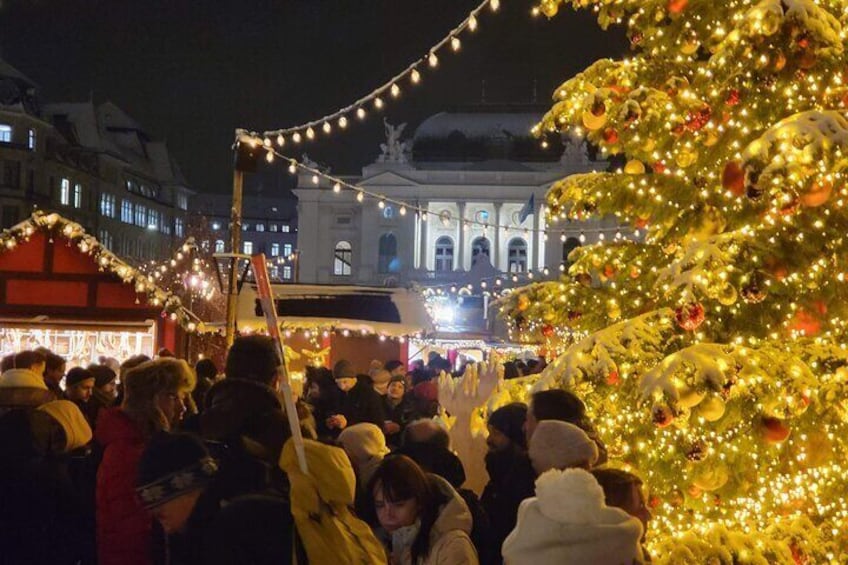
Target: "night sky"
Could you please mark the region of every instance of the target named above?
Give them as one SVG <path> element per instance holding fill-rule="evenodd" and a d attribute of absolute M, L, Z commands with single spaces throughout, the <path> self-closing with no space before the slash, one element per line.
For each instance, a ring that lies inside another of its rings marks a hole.
<path fill-rule="evenodd" d="M 164 139 L 195 191 L 227 192 L 231 182 L 231 143 L 235 127 L 263 130 L 285 127 L 325 115 L 365 94 L 424 53 L 476 5 L 475 0 L 0 0 L 0 55 L 39 85 L 44 102 L 85 101 L 93 94 L 95 102 L 111 100 L 137 120 L 156 139 Z M 384 112 L 391 123 L 409 122 L 408 135 L 419 122 L 437 111 L 481 103 L 481 82 L 485 81 L 487 103 L 532 103 L 535 80 L 538 103 L 546 103 L 556 86 L 601 56 L 619 57 L 627 52 L 622 30 L 601 31 L 590 13 L 564 10 L 554 20 L 530 17 L 531 1 L 503 0 L 500 13 L 483 12 L 476 34 L 463 34 L 463 47 L 458 55 L 443 53 L 437 73 L 423 72 L 421 85 L 405 88 L 401 99 L 388 104 Z M 382 117 L 371 112 L 366 123 L 306 145 L 303 150 L 338 173 L 354 173 L 377 156 L 383 136 Z M 279 190 L 282 195 L 288 179 L 281 164 L 278 181 L 265 179 L 265 191 Z"/>

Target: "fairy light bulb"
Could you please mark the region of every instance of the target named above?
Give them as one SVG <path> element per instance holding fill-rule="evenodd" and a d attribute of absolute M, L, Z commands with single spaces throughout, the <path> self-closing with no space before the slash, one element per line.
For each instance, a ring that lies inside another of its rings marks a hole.
<path fill-rule="evenodd" d="M 283 147 L 285 144 L 285 137 L 281 134 L 280 133 L 277 137 L 277 142 L 278 146 Z"/>
<path fill-rule="evenodd" d="M 313 140 L 315 136 L 315 132 L 313 128 L 309 127 L 306 131 L 306 136 L 309 140 Z"/>
<path fill-rule="evenodd" d="M 295 161 L 291 161 L 288 170 L 290 174 L 296 174 L 297 172 L 297 165 Z"/>
<path fill-rule="evenodd" d="M 340 129 L 344 129 L 348 126 L 348 122 L 347 117 L 343 116 L 341 117 L 340 117 L 338 121 L 338 125 Z"/>
<path fill-rule="evenodd" d="M 383 101 L 380 97 L 376 97 L 374 100 L 374 104 L 375 108 L 380 109 L 384 106 L 384 102 Z"/>
<path fill-rule="evenodd" d="M 338 193 L 341 191 L 341 185 L 339 182 L 335 182 L 333 186 L 333 192 Z"/>
<path fill-rule="evenodd" d="M 295 132 L 292 137 L 293 141 L 296 143 L 300 143 L 302 139 L 300 132 Z"/>
<path fill-rule="evenodd" d="M 381 199 L 378 203 L 378 208 L 381 209 L 381 210 L 385 208 L 385 201 Z"/>
<path fill-rule="evenodd" d="M 490 0 L 489 4 L 492 11 L 495 12 L 499 10 L 500 6 L 500 0 Z"/>
<path fill-rule="evenodd" d="M 560 237 L 560 241 L 564 243 L 565 242 L 567 238 L 565 234 L 563 232 Z"/>
<path fill-rule="evenodd" d="M 364 194 L 362 191 L 358 191 L 356 197 L 357 202 L 362 203 L 364 200 Z"/>
<path fill-rule="evenodd" d="M 272 143 L 271 139 L 266 137 L 266 138 L 263 139 L 263 145 L 266 147 L 271 147 Z"/>
<path fill-rule="evenodd" d="M 584 243 L 585 243 L 586 239 L 585 233 L 581 231 L 580 235 L 579 235 L 578 239 L 581 244 Z"/>
<path fill-rule="evenodd" d="M 439 62 L 438 56 L 437 56 L 435 52 L 430 52 L 429 56 L 428 57 L 428 63 L 430 67 L 434 68 L 438 66 Z"/>
<path fill-rule="evenodd" d="M 330 123 L 328 122 L 324 122 L 322 129 L 325 134 L 330 134 L 332 129 Z"/>
<path fill-rule="evenodd" d="M 319 177 L 316 173 L 315 175 L 312 175 L 311 179 L 313 184 L 318 185 L 320 181 Z"/>
<path fill-rule="evenodd" d="M 461 46 L 461 42 L 459 38 L 457 37 L 452 37 L 450 41 L 452 50 L 456 52 L 460 50 Z"/>
<path fill-rule="evenodd" d="M 365 118 L 365 108 L 357 108 L 356 111 L 356 117 L 360 119 L 360 120 L 364 120 Z"/>
<path fill-rule="evenodd" d="M 266 160 L 268 163 L 272 163 L 274 160 L 274 155 L 273 151 L 268 151 L 266 154 Z"/>
<path fill-rule="evenodd" d="M 421 76 L 418 70 L 414 69 L 413 69 L 410 74 L 410 79 L 413 84 L 417 84 L 421 81 Z"/>
<path fill-rule="evenodd" d="M 605 239 L 605 234 L 602 232 L 600 232 L 598 237 L 599 241 L 604 241 Z"/>
<path fill-rule="evenodd" d="M 472 14 L 472 15 L 469 16 L 468 21 L 468 29 L 472 32 L 476 31 L 476 30 L 478 26 L 478 22 L 476 16 Z"/>
<path fill-rule="evenodd" d="M 401 205 L 399 209 L 399 212 L 400 216 L 405 216 L 407 212 L 407 210 L 405 206 Z"/>
<path fill-rule="evenodd" d="M 392 84 L 390 88 L 390 90 L 391 96 L 397 98 L 400 94 L 400 89 L 397 84 Z"/>

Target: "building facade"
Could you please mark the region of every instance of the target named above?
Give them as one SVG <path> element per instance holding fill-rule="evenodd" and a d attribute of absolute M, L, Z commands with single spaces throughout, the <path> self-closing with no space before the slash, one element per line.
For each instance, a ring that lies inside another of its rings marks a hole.
<path fill-rule="evenodd" d="M 269 261 L 269 275 L 273 280 L 285 282 L 296 282 L 298 274 L 297 249 L 298 227 L 296 201 L 292 198 L 278 197 L 269 197 L 262 195 L 246 194 L 243 201 L 242 216 L 241 253 L 248 255 L 264 253 Z M 215 253 L 230 252 L 230 217 L 232 202 L 232 195 L 199 195 L 192 199 L 191 210 L 205 216 L 208 229 L 201 244 Z"/>
<path fill-rule="evenodd" d="M 37 209 L 55 211 L 79 223 L 109 249 L 127 259 L 139 261 L 166 258 L 173 247 L 185 237 L 185 216 L 192 191 L 163 142 L 154 141 L 142 127 L 112 102 L 97 104 L 93 102 L 40 104 L 34 82 L 0 59 L 0 228 L 10 227 Z"/>

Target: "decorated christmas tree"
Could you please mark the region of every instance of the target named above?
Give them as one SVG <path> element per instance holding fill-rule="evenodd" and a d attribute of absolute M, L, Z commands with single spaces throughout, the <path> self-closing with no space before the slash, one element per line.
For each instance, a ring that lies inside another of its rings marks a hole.
<path fill-rule="evenodd" d="M 604 154 L 621 156 L 622 169 L 567 177 L 553 186 L 546 197 L 551 219 L 558 223 L 614 214 L 635 237 L 577 247 L 563 280 L 530 285 L 502 300 L 502 312 L 519 338 L 554 336 L 552 329 L 569 328 L 580 334 L 537 379 L 515 388 L 514 396 L 525 395 L 525 387 L 574 389 L 585 400 L 615 465 L 633 468 L 646 480 L 653 517 L 648 542 L 659 563 L 848 563 L 848 474 L 843 466 L 848 445 L 848 221 L 846 177 L 848 164 L 848 66 L 845 55 L 848 2 L 833 0 L 545 0 L 538 8 L 549 17 L 568 7 L 594 9 L 602 26 L 623 24 L 633 47 L 630 59 L 598 61 L 556 90 L 553 106 L 536 128 L 539 135 L 581 133 Z"/>

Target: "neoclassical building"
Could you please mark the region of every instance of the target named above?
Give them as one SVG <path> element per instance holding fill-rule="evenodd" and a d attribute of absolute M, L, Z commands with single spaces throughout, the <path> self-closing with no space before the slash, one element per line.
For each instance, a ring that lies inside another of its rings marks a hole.
<path fill-rule="evenodd" d="M 295 192 L 298 198 L 300 279 L 304 282 L 385 285 L 419 283 L 424 285 L 461 284 L 493 276 L 534 272 L 556 276 L 569 251 L 582 241 L 590 242 L 599 236 L 599 223 L 567 225 L 566 232 L 546 233 L 545 193 L 553 182 L 570 174 L 605 168 L 607 163 L 591 162 L 582 144 L 553 142 L 545 149 L 528 132 L 543 114 L 526 108 L 491 108 L 439 113 L 425 120 L 407 141 L 400 140 L 403 129 L 386 125 L 387 140 L 377 161 L 364 167 L 361 176 L 344 179 L 369 191 L 411 205 L 408 210 L 370 198 L 358 203 L 352 190 L 333 191 L 331 183 L 301 174 Z M 413 208 L 426 209 L 430 214 L 417 214 Z"/>

